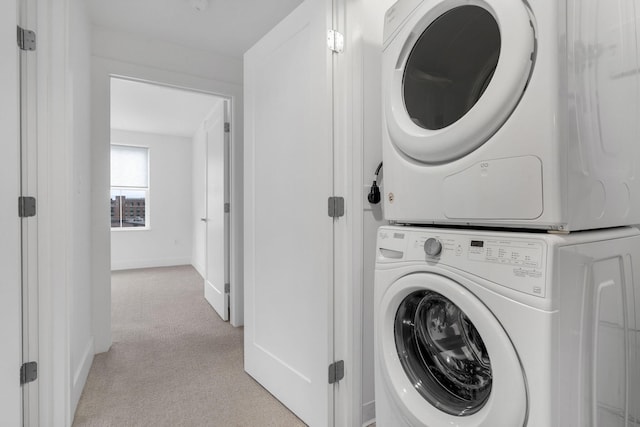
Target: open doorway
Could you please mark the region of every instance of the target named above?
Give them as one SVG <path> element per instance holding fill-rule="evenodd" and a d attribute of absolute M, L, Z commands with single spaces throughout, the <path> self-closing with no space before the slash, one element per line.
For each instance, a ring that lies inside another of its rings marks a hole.
<path fill-rule="evenodd" d="M 230 101 L 222 96 L 111 76 L 110 94 L 111 116 L 111 169 L 110 186 L 111 270 L 117 270 L 184 265 L 192 265 L 203 278 L 205 297 L 224 321 L 229 320 L 229 195 L 229 159 Z"/>

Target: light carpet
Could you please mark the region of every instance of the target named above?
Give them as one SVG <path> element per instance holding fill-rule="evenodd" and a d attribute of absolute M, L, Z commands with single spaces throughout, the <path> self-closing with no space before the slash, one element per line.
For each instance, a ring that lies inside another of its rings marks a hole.
<path fill-rule="evenodd" d="M 274 426 L 290 427 L 306 425 L 243 371 L 243 329 L 233 327 L 220 319 L 203 297 L 203 280 L 192 266 L 182 266 L 113 272 L 112 277 L 112 322 L 113 344 L 109 352 L 96 355 L 75 415 L 73 426 Z"/>

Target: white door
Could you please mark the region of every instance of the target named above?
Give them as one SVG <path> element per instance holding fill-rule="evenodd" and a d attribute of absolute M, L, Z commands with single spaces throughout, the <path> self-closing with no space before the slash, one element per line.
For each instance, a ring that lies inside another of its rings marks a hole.
<path fill-rule="evenodd" d="M 244 58 L 245 98 L 245 332 L 245 370 L 311 427 L 333 425 L 333 387 L 328 384 L 328 366 L 333 360 L 333 220 L 327 214 L 327 198 L 333 193 L 332 60 L 326 41 L 327 29 L 331 27 L 331 0 L 307 0 L 246 53 Z"/>
<path fill-rule="evenodd" d="M 0 77 L 0 125 L 2 140 L 0 159 L 0 168 L 2 172 L 2 181 L 0 185 L 0 234 L 0 270 L 3 276 L 0 288 L 0 340 L 2 347 L 0 354 L 0 411 L 3 425 L 17 426 L 21 424 L 21 390 L 19 382 L 19 371 L 21 363 L 21 293 L 20 250 L 20 221 L 18 217 L 17 202 L 19 194 L 20 161 L 19 148 L 19 110 L 18 49 L 16 41 L 17 7 L 15 0 L 0 2 Z"/>
<path fill-rule="evenodd" d="M 228 162 L 226 161 L 228 152 L 225 134 L 225 115 L 224 111 L 225 101 L 219 100 L 205 123 L 206 151 L 206 239 L 205 276 L 204 293 L 207 300 L 223 320 L 227 321 L 229 317 L 229 294 L 225 286 L 228 281 L 228 213 L 225 213 L 225 204 L 228 199 L 227 181 L 227 174 Z"/>

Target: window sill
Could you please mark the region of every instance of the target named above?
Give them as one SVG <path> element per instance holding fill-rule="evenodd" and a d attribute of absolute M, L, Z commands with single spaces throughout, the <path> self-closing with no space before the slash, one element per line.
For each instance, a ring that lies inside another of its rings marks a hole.
<path fill-rule="evenodd" d="M 150 231 L 152 227 L 119 227 L 117 228 L 111 228 L 112 233 L 113 232 L 122 232 L 135 231 L 133 232 L 142 231 Z"/>

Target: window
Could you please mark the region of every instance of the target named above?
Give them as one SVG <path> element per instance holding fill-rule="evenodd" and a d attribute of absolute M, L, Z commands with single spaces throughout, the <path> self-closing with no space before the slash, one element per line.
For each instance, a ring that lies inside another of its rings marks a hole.
<path fill-rule="evenodd" d="M 149 182 L 149 148 L 111 144 L 111 229 L 138 228 L 147 228 L 149 219 L 149 206 L 148 202 Z"/>
<path fill-rule="evenodd" d="M 498 24 L 493 15 L 480 6 L 459 6 L 447 12 L 428 26 L 416 43 L 408 59 L 403 81 L 404 99 L 407 111 L 413 122 L 424 129 L 439 130 L 456 122 L 466 114 L 478 101 L 490 83 L 496 69 L 501 47 L 501 37 Z"/>

